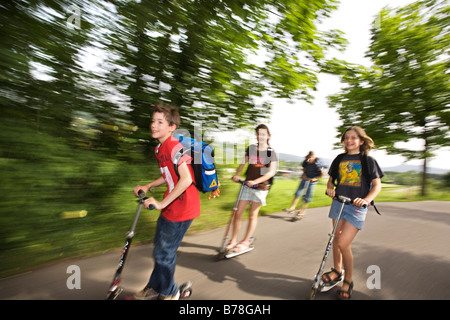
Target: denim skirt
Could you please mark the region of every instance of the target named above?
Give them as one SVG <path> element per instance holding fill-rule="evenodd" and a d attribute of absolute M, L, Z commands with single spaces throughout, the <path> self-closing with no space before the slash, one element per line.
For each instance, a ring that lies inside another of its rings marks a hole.
<path fill-rule="evenodd" d="M 360 230 L 362 229 L 366 216 L 368 208 L 357 207 L 350 204 L 345 204 L 344 209 L 341 216 L 341 220 L 346 220 L 355 227 Z M 337 219 L 342 203 L 337 200 L 333 200 L 330 208 L 329 217 L 332 219 Z"/>

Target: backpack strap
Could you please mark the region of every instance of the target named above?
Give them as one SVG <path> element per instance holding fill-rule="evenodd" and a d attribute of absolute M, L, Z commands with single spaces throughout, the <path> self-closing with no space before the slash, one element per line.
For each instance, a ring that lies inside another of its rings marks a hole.
<path fill-rule="evenodd" d="M 371 179 L 369 167 L 368 155 L 367 154 L 363 152 L 364 153 L 361 153 L 362 162 L 362 166 L 361 171 L 362 169 L 362 174 L 364 175 L 366 182 L 369 186 L 369 191 L 371 187 Z M 378 215 L 381 215 L 381 213 L 380 213 L 375 205 L 374 201 L 372 200 L 370 204 L 371 205 L 373 206 Z"/>
<path fill-rule="evenodd" d="M 178 165 L 183 155 L 188 154 L 189 156 L 191 149 L 189 148 L 185 148 L 183 147 L 178 150 L 173 157 L 172 161 L 174 166 L 175 173 L 177 174 L 178 179 L 180 178 L 178 170 Z"/>

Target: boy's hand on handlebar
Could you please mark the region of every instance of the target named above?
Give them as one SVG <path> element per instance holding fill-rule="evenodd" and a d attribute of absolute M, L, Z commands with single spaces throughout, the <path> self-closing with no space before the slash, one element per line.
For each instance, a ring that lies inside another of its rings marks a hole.
<path fill-rule="evenodd" d="M 157 210 L 162 210 L 163 208 L 160 202 L 155 199 L 156 198 L 150 197 L 144 201 L 144 206 L 146 209 L 150 209 L 148 208 L 152 207 Z"/>
<path fill-rule="evenodd" d="M 145 186 L 141 186 L 139 185 L 134 188 L 134 193 L 136 197 L 139 197 L 139 190 L 142 190 L 144 193 L 145 194 L 148 192 L 149 188 L 150 187 Z"/>

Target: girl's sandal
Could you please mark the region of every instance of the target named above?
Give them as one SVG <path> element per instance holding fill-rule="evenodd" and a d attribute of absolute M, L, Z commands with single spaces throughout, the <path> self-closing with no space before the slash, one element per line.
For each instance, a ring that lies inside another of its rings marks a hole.
<path fill-rule="evenodd" d="M 236 247 L 237 243 L 236 241 L 230 241 L 226 247 L 227 252 L 229 250 L 235 249 L 234 248 Z"/>
<path fill-rule="evenodd" d="M 336 269 L 332 268 L 331 267 L 331 271 L 329 272 L 324 273 L 322 276 L 322 281 L 325 285 L 329 286 L 327 285 L 331 286 L 341 281 L 342 279 L 342 273 L 339 273 Z M 336 278 L 332 280 L 330 276 L 332 274 L 330 273 L 334 273 L 338 276 Z"/>
<path fill-rule="evenodd" d="M 246 250 L 249 249 L 250 243 L 247 241 L 242 241 L 234 248 L 234 252 L 241 252 Z"/>
<path fill-rule="evenodd" d="M 346 280 L 343 281 L 343 282 L 349 285 L 348 290 L 343 290 L 341 289 L 337 290 L 337 293 L 338 299 L 343 300 L 347 300 L 351 299 L 354 283 Z"/>

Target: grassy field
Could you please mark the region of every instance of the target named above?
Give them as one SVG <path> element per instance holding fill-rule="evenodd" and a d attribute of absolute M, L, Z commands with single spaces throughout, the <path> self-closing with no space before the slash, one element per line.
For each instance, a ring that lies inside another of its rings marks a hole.
<path fill-rule="evenodd" d="M 134 181 L 124 184 L 98 203 L 87 200 L 82 205 L 68 204 L 66 210 L 85 209 L 88 213 L 85 217 L 73 219 L 62 219 L 60 204 L 50 201 L 43 206 L 19 207 L 15 217 L 11 216 L 9 227 L 2 230 L 3 245 L 0 254 L 1 261 L 0 278 L 14 275 L 51 262 L 103 253 L 123 246 L 125 235 L 131 224 L 138 205 L 131 191 L 138 182 Z M 221 179 L 221 194 L 219 198 L 207 200 L 208 194 L 201 194 L 202 214 L 194 220 L 189 232 L 198 232 L 227 225 L 239 190 L 239 184 L 233 182 L 229 179 Z M 299 183 L 297 179 L 277 178 L 268 196 L 267 205 L 261 209 L 260 214 L 265 215 L 280 211 L 289 206 Z M 430 190 L 430 195 L 424 198 L 418 196 L 418 190 L 410 187 L 388 184 L 384 184 L 383 189 L 376 201 L 406 201 L 439 200 L 450 201 L 450 193 L 446 190 Z M 150 242 L 154 236 L 156 222 L 159 212 L 144 210 L 137 226 L 134 244 Z M 310 207 L 330 206 L 331 200 L 325 194 L 326 180 L 322 179 L 318 184 Z M 158 199 L 162 198 L 165 187 L 161 186 L 153 191 L 152 195 Z M 23 219 L 17 224 L 18 213 L 23 213 Z"/>
<path fill-rule="evenodd" d="M 191 227 L 190 232 L 194 232 L 211 228 L 226 224 L 231 214 L 239 189 L 239 184 L 228 181 L 222 182 L 224 191 L 218 199 L 207 200 L 207 197 L 202 197 L 202 215 L 196 219 Z M 432 200 L 446 201 L 450 201 L 450 193 L 446 190 L 430 190 L 429 196 L 421 197 L 417 188 L 399 185 L 389 184 L 383 184 L 382 190 L 375 202 L 402 202 Z M 300 181 L 296 179 L 292 179 L 278 178 L 269 193 L 267 200 L 267 206 L 261 208 L 260 215 L 268 214 L 281 211 L 285 208 L 289 207 L 293 199 L 294 194 L 297 189 Z M 317 184 L 315 193 L 309 208 L 328 206 L 331 204 L 331 199 L 325 195 L 326 185 L 327 179 L 321 179 Z"/>

